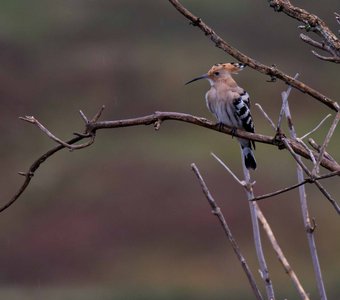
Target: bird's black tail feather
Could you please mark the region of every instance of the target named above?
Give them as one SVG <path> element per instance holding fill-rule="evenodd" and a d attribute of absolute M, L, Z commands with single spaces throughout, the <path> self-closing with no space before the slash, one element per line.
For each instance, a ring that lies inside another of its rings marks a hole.
<path fill-rule="evenodd" d="M 244 160 L 244 162 L 247 169 L 251 169 L 255 170 L 257 166 L 256 162 L 252 149 L 249 147 L 243 147 L 242 145 L 242 149 Z"/>

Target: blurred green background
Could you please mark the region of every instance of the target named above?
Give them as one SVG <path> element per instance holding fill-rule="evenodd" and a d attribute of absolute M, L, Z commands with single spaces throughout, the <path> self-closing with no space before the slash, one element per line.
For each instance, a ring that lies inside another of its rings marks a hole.
<path fill-rule="evenodd" d="M 211 156 L 210 152 L 216 153 L 241 177 L 240 156 L 237 143 L 228 136 L 190 125 L 168 121 L 156 133 L 151 126 L 99 131 L 94 146 L 83 150 L 71 152 L 65 150 L 52 157 L 37 172 L 30 186 L 18 202 L 0 216 L 0 299 L 253 299 L 253 295 L 243 272 L 215 217 L 211 215 L 210 209 L 190 168 L 190 163 L 195 162 L 199 167 L 228 222 L 261 287 L 253 242 L 248 205 L 243 191 Z M 1 0 L 0 21 L 1 168 L 0 197 L 3 204 L 15 193 L 23 179 L 16 172 L 26 170 L 37 157 L 55 145 L 35 127 L 19 120 L 18 116 L 33 115 L 61 138 L 66 139 L 83 129 L 79 108 L 91 117 L 105 103 L 106 109 L 102 119 L 111 120 L 147 115 L 157 110 L 185 112 L 211 118 L 205 106 L 204 94 L 208 87 L 207 81 L 184 87 L 184 82 L 207 71 L 213 63 L 235 61 L 213 45 L 198 29 L 193 27 L 166 1 L 83 0 L 33 1 Z M 289 74 L 300 73 L 300 79 L 336 100 L 339 94 L 339 66 L 317 60 L 310 52 L 310 47 L 299 40 L 298 22 L 269 8 L 267 1 L 239 0 L 188 1 L 182 2 L 215 29 L 222 37 L 245 53 L 268 65 L 275 64 Z M 296 190 L 260 203 L 287 257 L 312 299 L 319 299 L 316 287 Z M 340 221 L 333 208 L 313 186 L 307 186 L 311 215 L 317 222 L 316 240 L 329 299 L 340 299 Z M 257 143 L 256 155 L 259 167 L 253 174 L 257 196 L 297 182 L 295 165 L 288 153 Z M 259 102 L 275 121 L 280 108 L 280 94 L 287 86 L 281 82 L 267 83 L 268 78 L 248 68 L 237 77 L 237 81 L 251 94 L 253 103 Z M 330 111 L 323 105 L 294 89 L 290 98 L 291 110 L 299 136 L 312 129 Z M 263 235 L 265 251 L 278 299 L 296 299 L 298 295 Z M 338 28 L 332 12 L 339 11 L 339 0 L 315 1 L 294 1 L 323 18 L 336 33 Z M 254 105 L 253 115 L 258 133 L 273 135 L 272 131 Z M 339 179 L 333 178 L 324 182 L 325 187 L 339 200 Z M 339 129 L 329 145 L 329 152 L 339 159 Z M 321 143 L 330 124 L 331 118 L 312 137 Z"/>

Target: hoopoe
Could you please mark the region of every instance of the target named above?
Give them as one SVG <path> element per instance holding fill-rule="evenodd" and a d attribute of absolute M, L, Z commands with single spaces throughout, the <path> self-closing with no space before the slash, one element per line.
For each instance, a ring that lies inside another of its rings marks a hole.
<path fill-rule="evenodd" d="M 186 83 L 187 84 L 202 79 L 207 79 L 211 86 L 210 90 L 205 95 L 206 104 L 211 113 L 214 114 L 220 124 L 223 124 L 233 128 L 233 130 L 242 129 L 249 132 L 254 133 L 254 126 L 250 111 L 250 101 L 249 94 L 235 82 L 231 75 L 232 74 L 236 74 L 246 66 L 240 63 L 220 63 L 215 65 L 205 74 L 195 78 Z M 255 142 L 246 139 L 238 138 L 238 140 L 241 146 L 246 168 L 256 169 L 256 161 L 252 150 L 252 146 L 255 150 Z"/>

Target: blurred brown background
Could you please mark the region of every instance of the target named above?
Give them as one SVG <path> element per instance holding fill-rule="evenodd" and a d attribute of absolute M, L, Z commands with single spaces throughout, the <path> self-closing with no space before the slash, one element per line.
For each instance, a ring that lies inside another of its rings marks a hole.
<path fill-rule="evenodd" d="M 241 177 L 239 148 L 236 142 L 229 137 L 198 127 L 169 121 L 162 124 L 160 131 L 156 133 L 151 126 L 99 131 L 94 146 L 81 151 L 62 151 L 43 164 L 36 174 L 30 186 L 18 202 L 0 216 L 0 299 L 254 299 L 243 272 L 208 205 L 190 168 L 190 163 L 197 163 L 213 194 L 220 205 L 240 246 L 260 284 L 251 231 L 248 205 L 243 191 L 210 155 L 213 150 Z M 90 117 L 105 103 L 106 109 L 102 119 L 110 120 L 141 116 L 159 110 L 184 112 L 211 118 L 204 104 L 204 94 L 208 87 L 207 81 L 184 87 L 184 82 L 207 71 L 213 63 L 235 60 L 216 48 L 198 29 L 193 27 L 166 1 L 83 0 L 35 1 L 1 0 L 0 19 L 1 178 L 0 187 L 1 203 L 5 203 L 17 190 L 23 179 L 16 172 L 26 170 L 35 159 L 55 144 L 33 126 L 18 120 L 19 116 L 34 115 L 60 138 L 69 139 L 74 131 L 82 131 L 83 125 L 78 113 L 80 108 Z M 310 52 L 310 48 L 299 40 L 298 22 L 272 10 L 265 1 L 233 0 L 196 1 L 182 2 L 215 29 L 222 37 L 245 53 L 268 65 L 275 64 L 290 75 L 300 72 L 300 79 L 334 99 L 339 96 L 339 66 L 317 60 Z M 313 299 L 318 298 L 296 190 L 284 195 L 263 201 L 261 205 L 287 257 Z M 312 185 L 307 187 L 311 213 L 318 223 L 316 238 L 326 287 L 330 299 L 340 299 L 340 221 L 333 208 Z M 255 191 L 257 196 L 297 182 L 294 161 L 287 153 L 258 143 L 256 153 L 259 168 L 253 175 L 256 182 Z M 251 94 L 253 103 L 259 102 L 276 121 L 280 107 L 280 92 L 287 87 L 282 82 L 266 83 L 268 78 L 248 68 L 237 77 L 238 82 Z M 290 98 L 291 111 L 300 136 L 314 127 L 330 111 L 313 99 L 294 90 Z M 297 299 L 296 292 L 263 235 L 265 250 L 278 299 Z M 327 21 L 334 32 L 338 29 L 332 12 L 340 10 L 338 0 L 322 1 L 294 1 Z M 254 105 L 253 115 L 258 133 L 273 135 L 272 131 Z M 323 182 L 331 194 L 339 200 L 339 180 L 335 178 Z M 339 160 L 339 129 L 329 146 L 329 151 Z M 330 119 L 313 137 L 321 143 L 330 123 Z"/>

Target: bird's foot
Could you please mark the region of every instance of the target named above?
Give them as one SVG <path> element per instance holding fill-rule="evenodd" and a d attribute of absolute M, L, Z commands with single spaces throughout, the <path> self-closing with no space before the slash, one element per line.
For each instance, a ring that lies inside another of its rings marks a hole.
<path fill-rule="evenodd" d="M 216 125 L 219 131 L 221 132 L 224 126 L 225 125 L 221 122 L 217 122 L 219 123 L 216 123 Z"/>
<path fill-rule="evenodd" d="M 231 134 L 232 138 L 235 136 L 237 129 L 236 127 L 233 127 L 231 131 Z"/>

